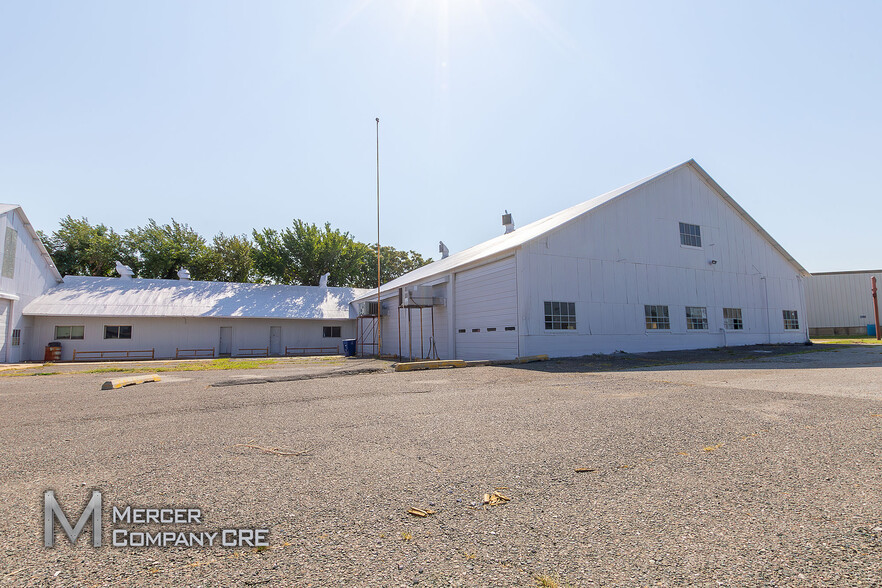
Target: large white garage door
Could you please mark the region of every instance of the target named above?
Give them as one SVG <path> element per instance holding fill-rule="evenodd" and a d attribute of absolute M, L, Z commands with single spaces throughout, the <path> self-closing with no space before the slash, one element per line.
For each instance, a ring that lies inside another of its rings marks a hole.
<path fill-rule="evenodd" d="M 505 359 L 518 357 L 517 308 L 517 278 L 515 256 L 456 274 L 455 295 L 456 357 L 462 359 Z"/>

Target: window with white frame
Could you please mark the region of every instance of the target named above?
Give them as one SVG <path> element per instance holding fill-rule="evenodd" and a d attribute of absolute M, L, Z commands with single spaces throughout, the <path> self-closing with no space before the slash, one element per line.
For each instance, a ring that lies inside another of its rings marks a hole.
<path fill-rule="evenodd" d="M 668 306 L 658 305 L 645 305 L 645 322 L 647 330 L 670 330 L 670 325 L 669 310 Z"/>
<path fill-rule="evenodd" d="M 81 326 L 55 326 L 55 340 L 84 340 L 84 326 L 80 325 Z"/>
<path fill-rule="evenodd" d="M 743 330 L 743 326 L 742 309 L 738 308 L 723 308 L 724 328 L 727 330 Z"/>
<path fill-rule="evenodd" d="M 11 337 L 11 346 L 20 346 L 21 340 L 21 329 L 13 329 Z"/>
<path fill-rule="evenodd" d="M 104 330 L 104 339 L 132 339 L 132 326 L 105 325 Z"/>
<path fill-rule="evenodd" d="M 576 330 L 576 314 L 574 302 L 566 302 L 544 301 L 545 330 Z"/>
<path fill-rule="evenodd" d="M 688 307 L 687 305 L 686 310 L 687 330 L 708 330 L 708 325 L 707 311 L 706 307 Z"/>
<path fill-rule="evenodd" d="M 784 328 L 788 330 L 798 330 L 799 326 L 798 315 L 796 310 L 784 310 L 783 312 Z"/>
<path fill-rule="evenodd" d="M 698 225 L 691 224 L 680 222 L 679 225 L 681 245 L 684 245 L 692 247 L 701 247 L 701 233 L 700 226 Z"/>

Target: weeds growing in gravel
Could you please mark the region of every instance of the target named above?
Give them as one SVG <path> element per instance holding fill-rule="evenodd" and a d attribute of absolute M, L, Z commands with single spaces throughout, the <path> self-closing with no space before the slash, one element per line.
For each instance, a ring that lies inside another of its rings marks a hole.
<path fill-rule="evenodd" d="M 573 588 L 570 584 L 561 581 L 559 576 L 553 576 L 545 574 L 535 576 L 536 586 L 540 588 Z"/>

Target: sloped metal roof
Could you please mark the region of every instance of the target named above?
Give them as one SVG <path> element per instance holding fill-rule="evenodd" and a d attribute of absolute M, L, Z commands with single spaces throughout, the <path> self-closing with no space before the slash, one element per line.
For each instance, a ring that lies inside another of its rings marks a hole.
<path fill-rule="evenodd" d="M 558 228 L 641 186 L 684 167 L 690 167 L 740 215 L 766 239 L 792 264 L 804 275 L 808 275 L 807 271 L 791 256 L 692 159 L 601 195 L 526 225 L 508 234 L 504 234 L 417 269 L 385 284 L 381 288 L 381 294 L 417 282 L 446 274 L 468 265 L 503 254 Z M 372 294 L 361 295 L 356 301 L 365 300 L 376 296 L 376 289 L 372 289 Z"/>
<path fill-rule="evenodd" d="M 66 276 L 63 282 L 28 304 L 22 311 L 27 316 L 65 316 L 183 317 L 314 319 L 347 319 L 351 317 L 349 304 L 358 296 L 365 294 L 369 290 L 335 287 L 299 286 L 171 280 L 129 279 L 74 276 Z"/>

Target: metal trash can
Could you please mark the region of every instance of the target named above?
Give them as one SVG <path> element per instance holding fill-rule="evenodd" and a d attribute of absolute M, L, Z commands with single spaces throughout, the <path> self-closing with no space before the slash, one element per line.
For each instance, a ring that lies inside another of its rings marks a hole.
<path fill-rule="evenodd" d="M 51 342 L 46 346 L 44 356 L 44 362 L 55 362 L 61 360 L 62 348 L 61 343 L 56 341 L 57 342 Z"/>
<path fill-rule="evenodd" d="M 356 339 L 345 339 L 342 341 L 344 354 L 347 357 L 354 357 L 356 354 Z"/>

